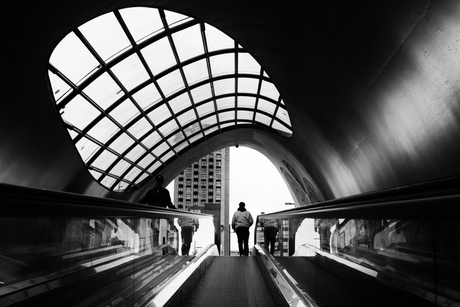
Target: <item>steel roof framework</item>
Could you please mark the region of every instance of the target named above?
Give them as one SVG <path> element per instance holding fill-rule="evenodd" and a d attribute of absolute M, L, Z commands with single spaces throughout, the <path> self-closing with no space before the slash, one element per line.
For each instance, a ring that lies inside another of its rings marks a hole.
<path fill-rule="evenodd" d="M 236 129 L 243 126 L 270 130 L 289 137 L 292 133 L 289 116 L 278 91 L 260 65 L 235 41 L 211 26 L 192 18 L 171 12 L 149 8 L 130 8 L 111 12 L 96 18 L 77 28 L 59 43 L 51 56 L 49 66 L 49 78 L 56 106 L 75 145 L 89 171 L 98 182 L 110 190 L 120 192 L 128 191 L 132 186 L 141 186 L 149 176 L 160 170 L 174 157 L 182 154 L 199 142 L 230 129 Z M 136 25 L 138 16 L 144 16 L 149 25 Z M 154 19 L 158 28 L 146 29 Z M 161 59 L 153 65 L 157 57 Z"/>

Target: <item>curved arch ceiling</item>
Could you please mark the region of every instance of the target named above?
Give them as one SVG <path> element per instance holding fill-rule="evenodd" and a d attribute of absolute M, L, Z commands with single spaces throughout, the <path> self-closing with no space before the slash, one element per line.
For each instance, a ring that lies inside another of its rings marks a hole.
<path fill-rule="evenodd" d="M 127 8 L 100 16 L 82 25 L 66 36 L 53 51 L 49 63 L 49 78 L 57 109 L 82 159 L 95 180 L 110 190 L 117 192 L 123 192 L 146 182 L 147 177 L 164 167 L 169 160 L 184 153 L 195 144 L 209 137 L 241 126 L 265 129 L 287 136 L 292 134 L 289 116 L 277 89 L 255 59 L 232 39 L 212 26 L 180 14 L 153 8 Z"/>

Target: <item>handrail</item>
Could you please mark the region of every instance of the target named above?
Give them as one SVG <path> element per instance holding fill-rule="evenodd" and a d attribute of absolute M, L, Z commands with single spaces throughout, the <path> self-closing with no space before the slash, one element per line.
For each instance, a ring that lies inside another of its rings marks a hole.
<path fill-rule="evenodd" d="M 457 205 L 460 199 L 460 177 L 452 177 L 439 180 L 379 191 L 330 200 L 325 201 L 276 212 L 260 215 L 260 217 L 292 218 L 299 217 L 319 217 L 326 218 L 331 217 L 376 218 L 431 217 L 437 217 L 444 216 L 449 217 L 458 215 L 457 210 Z"/>
<path fill-rule="evenodd" d="M 174 277 L 169 280 L 164 284 L 162 288 L 151 300 L 145 307 L 149 307 L 162 306 L 166 304 L 173 296 L 178 290 L 208 257 L 213 256 L 219 256 L 216 244 L 209 244 L 186 264 L 181 270 L 176 273 Z"/>
<path fill-rule="evenodd" d="M 255 253 L 258 257 L 262 257 L 264 264 L 268 271 L 268 273 L 273 282 L 278 288 L 282 294 L 289 306 L 304 307 L 317 307 L 315 302 L 307 293 L 303 291 L 297 286 L 297 282 L 288 274 L 286 270 L 282 268 L 280 264 L 276 262 L 272 255 L 266 252 L 264 248 L 257 244 L 254 247 Z"/>
<path fill-rule="evenodd" d="M 108 216 L 121 218 L 126 217 L 167 218 L 189 217 L 210 219 L 214 218 L 211 214 L 195 213 L 191 212 L 151 206 L 142 204 L 119 200 L 84 195 L 66 192 L 26 187 L 4 184 L 0 184 L 0 195 L 3 217 L 48 217 L 52 216 L 69 217 L 104 217 Z"/>

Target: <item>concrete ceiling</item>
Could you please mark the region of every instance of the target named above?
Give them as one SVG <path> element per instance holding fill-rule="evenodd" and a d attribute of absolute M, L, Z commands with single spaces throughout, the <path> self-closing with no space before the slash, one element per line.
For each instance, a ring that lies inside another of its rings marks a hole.
<path fill-rule="evenodd" d="M 227 132 L 207 140 L 171 162 L 162 172 L 168 183 L 187 166 L 208 152 L 228 146 L 248 146 L 266 155 L 280 171 L 299 205 L 459 175 L 460 137 L 460 5 L 458 1 L 330 1 L 305 5 L 298 2 L 176 0 L 172 1 L 110 1 L 89 0 L 85 1 L 44 1 L 27 4 L 11 1 L 4 7 L 4 14 L 13 18 L 3 18 L 2 61 L 3 74 L 0 131 L 0 182 L 4 183 L 136 201 L 149 185 L 127 194 L 111 193 L 92 179 L 71 141 L 52 100 L 47 77 L 47 63 L 53 49 L 68 32 L 87 21 L 111 10 L 132 6 L 148 6 L 162 8 L 194 17 L 218 28 L 239 42 L 264 68 L 275 83 L 284 100 L 291 118 L 293 137 L 287 138 L 260 130 L 242 129 Z"/>

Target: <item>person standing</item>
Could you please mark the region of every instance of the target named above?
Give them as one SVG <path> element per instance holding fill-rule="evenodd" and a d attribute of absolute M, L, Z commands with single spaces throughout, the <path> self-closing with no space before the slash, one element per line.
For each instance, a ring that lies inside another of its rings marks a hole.
<path fill-rule="evenodd" d="M 266 249 L 269 250 L 270 254 L 272 255 L 274 254 L 276 238 L 278 231 L 279 223 L 278 219 L 272 218 L 263 218 L 260 225 L 264 227 L 264 244 Z"/>
<path fill-rule="evenodd" d="M 253 219 L 251 213 L 245 209 L 245 203 L 240 201 L 239 208 L 235 212 L 233 216 L 231 226 L 232 224 L 232 229 L 236 232 L 238 240 L 239 256 L 249 256 L 249 247 L 248 243 L 249 237 L 249 229 L 253 223 Z"/>
<path fill-rule="evenodd" d="M 146 192 L 146 194 L 137 202 L 144 204 L 148 204 L 152 206 L 157 207 L 176 209 L 171 200 L 170 194 L 168 190 L 163 187 L 164 179 L 162 175 L 157 175 L 154 179 L 154 186 Z M 151 243 L 152 247 L 155 247 L 166 242 L 169 235 L 169 228 L 173 227 L 175 228 L 173 219 L 169 218 L 162 222 L 160 219 L 154 219 L 150 220 L 151 235 L 147 234 L 143 234 L 140 230 L 140 219 L 135 219 L 135 223 L 133 223 L 133 228 L 139 235 L 142 239 L 146 236 L 150 236 Z"/>
<path fill-rule="evenodd" d="M 193 238 L 194 232 L 198 230 L 199 226 L 199 222 L 197 218 L 193 218 L 183 217 L 185 218 L 180 218 L 178 219 L 178 223 L 181 228 L 181 234 L 182 244 L 181 249 L 182 255 L 189 255 L 191 244 Z"/>
<path fill-rule="evenodd" d="M 166 208 L 177 209 L 172 203 L 169 191 L 163 187 L 164 179 L 162 175 L 157 175 L 154 179 L 154 187 L 147 191 L 147 193 L 137 202 L 145 204 L 147 203 L 152 206 L 156 206 Z"/>

